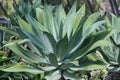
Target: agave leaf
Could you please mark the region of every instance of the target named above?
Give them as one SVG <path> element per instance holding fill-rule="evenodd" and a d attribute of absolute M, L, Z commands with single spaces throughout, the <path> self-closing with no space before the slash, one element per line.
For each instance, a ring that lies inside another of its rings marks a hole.
<path fill-rule="evenodd" d="M 111 31 L 108 31 L 106 30 L 106 31 L 101 31 L 97 33 L 95 35 L 93 35 L 93 37 L 91 37 L 88 39 L 88 41 L 87 41 L 87 45 L 84 44 L 85 41 L 84 40 L 83 37 L 81 37 L 82 39 L 80 43 L 76 42 L 76 40 L 78 40 L 79 38 L 77 35 L 75 37 L 72 37 L 72 39 L 71 39 L 70 44 L 72 46 L 72 48 L 71 47 L 69 52 L 70 55 L 69 55 L 69 57 L 72 56 L 73 53 L 75 56 L 78 56 L 79 54 L 84 54 L 84 52 L 81 52 L 83 50 L 83 51 L 87 51 L 87 50 L 85 50 L 85 48 L 87 49 L 87 48 L 90 48 L 94 44 L 94 42 L 99 43 L 99 40 L 101 40 L 102 43 L 102 40 L 101 39 L 107 39 L 109 36 L 111 36 L 112 33 Z M 96 44 L 97 48 L 98 46 L 103 46 L 99 44 L 99 45 L 97 46 Z M 76 53 L 76 51 L 80 51 L 79 53 Z M 86 47 L 82 46 L 85 45 Z M 109 41 L 108 43 L 110 43 Z M 103 41 L 104 42 L 104 40 Z M 75 44 L 73 45 L 73 44 Z M 78 45 L 78 44 L 80 44 Z M 104 44 L 103 45 L 104 46 Z M 81 45 L 79 46 L 79 45 Z M 81 49 L 83 49 L 81 50 Z M 79 34 L 78 34 L 79 35 Z M 74 42 L 75 41 L 75 42 Z M 98 41 L 98 42 L 97 41 Z M 106 42 L 106 41 L 105 41 Z M 78 44 L 77 44 L 78 43 Z M 106 44 L 105 44 L 106 45 Z M 69 46 L 70 47 L 70 46 Z M 92 50 L 92 49 L 91 49 Z M 74 53 L 75 53 L 75 54 Z"/>
<path fill-rule="evenodd" d="M 53 36 L 50 34 L 46 32 L 43 33 L 47 36 L 47 37 L 51 46 L 52 46 L 53 50 L 54 51 L 55 51 L 57 43 Z"/>
<path fill-rule="evenodd" d="M 79 28 L 81 29 L 77 32 L 77 36 L 75 33 L 75 37 L 72 38 L 76 40 L 75 41 L 74 44 L 72 41 L 73 47 L 71 48 L 74 48 L 70 50 L 70 53 L 74 53 L 80 46 L 83 42 L 86 37 L 92 32 L 96 30 L 96 28 L 97 28 L 103 24 L 104 23 L 106 22 L 104 21 L 99 21 L 95 23 L 93 22 L 95 22 L 97 18 L 93 19 L 93 21 L 90 21 L 89 20 L 95 17 L 98 17 L 99 15 L 99 13 L 95 13 L 91 15 L 84 24 L 82 28 Z M 78 35 L 79 32 L 81 34 L 83 35 Z M 89 22 L 87 23 L 88 20 Z M 94 23 L 94 24 L 93 25 L 93 23 Z M 83 33 L 81 33 L 81 32 L 82 32 Z"/>
<path fill-rule="evenodd" d="M 44 50 L 45 48 L 45 47 L 41 39 L 42 37 L 37 36 L 37 37 L 23 30 L 22 31 L 34 44 L 40 48 Z M 42 35 L 43 35 L 43 34 L 42 33 Z"/>
<path fill-rule="evenodd" d="M 74 53 L 78 48 L 80 48 L 84 40 L 82 36 L 81 37 L 82 31 L 82 27 L 81 29 L 75 32 L 75 33 L 71 38 L 69 42 L 69 46 L 68 50 L 69 48 L 68 53 L 70 54 Z M 78 44 L 79 44 L 79 45 L 78 46 Z"/>
<path fill-rule="evenodd" d="M 119 47 L 116 53 L 118 53 L 117 57 L 117 61 L 119 65 L 120 63 L 120 55 L 119 51 L 120 53 Z"/>
<path fill-rule="evenodd" d="M 19 36 L 17 32 L 13 31 L 6 27 L 0 26 L 0 30 L 4 30 L 3 31 L 14 36 Z"/>
<path fill-rule="evenodd" d="M 14 59 L 14 57 L 10 57 L 12 58 L 0 58 L 0 63 L 6 62 L 12 60 L 10 59 Z"/>
<path fill-rule="evenodd" d="M 104 40 L 109 38 L 113 33 L 113 31 L 105 30 L 101 31 L 100 31 L 94 34 L 94 40 L 96 41 L 104 39 Z"/>
<path fill-rule="evenodd" d="M 49 55 L 48 53 L 48 56 L 50 64 L 56 67 L 58 67 L 58 63 L 57 59 L 54 54 L 50 53 Z"/>
<path fill-rule="evenodd" d="M 43 56 L 36 46 L 31 42 L 29 41 L 30 42 L 26 42 L 28 46 L 31 50 L 32 51 L 41 56 Z"/>
<path fill-rule="evenodd" d="M 26 39 L 27 37 L 22 31 L 20 28 L 16 28 L 16 32 L 18 33 L 20 38 L 22 39 Z"/>
<path fill-rule="evenodd" d="M 34 4 L 33 5 L 34 8 L 39 8 L 41 3 L 41 0 L 35 0 Z"/>
<path fill-rule="evenodd" d="M 76 12 L 77 0 L 73 5 L 68 14 L 67 13 L 67 17 L 74 13 L 76 13 Z"/>
<path fill-rule="evenodd" d="M 68 39 L 69 39 L 72 34 L 72 28 L 74 24 L 75 18 L 76 13 L 71 13 L 73 14 L 69 15 L 70 16 L 66 18 L 66 21 L 63 26 L 63 31 L 62 35 L 63 33 L 62 37 L 64 37 L 67 33 Z"/>
<path fill-rule="evenodd" d="M 18 17 L 18 21 L 21 28 L 24 29 L 30 33 L 34 34 L 33 33 L 33 31 L 31 26 L 29 25 L 31 24 L 29 24 L 22 19 L 23 18 Z"/>
<path fill-rule="evenodd" d="M 77 3 L 75 2 L 67 15 L 66 20 L 66 22 L 64 23 L 62 37 L 64 37 L 67 33 L 68 39 L 69 39 L 72 34 L 72 29 L 74 25 L 76 13 L 76 7 Z"/>
<path fill-rule="evenodd" d="M 112 38 L 113 36 L 113 42 L 115 42 L 115 45 L 119 45 L 120 44 L 120 40 L 119 42 L 120 39 L 119 37 L 120 35 L 120 27 L 119 29 L 120 22 L 120 18 L 116 18 L 118 17 L 112 14 L 112 28 L 114 31 Z"/>
<path fill-rule="evenodd" d="M 92 32 L 96 30 L 94 29 L 96 29 L 101 26 L 101 25 L 105 23 L 105 21 L 99 21 L 95 23 L 91 25 L 92 26 L 88 28 L 83 35 L 86 36 L 90 34 Z M 84 28 L 83 29 L 84 31 Z"/>
<path fill-rule="evenodd" d="M 37 63 L 41 62 L 42 63 L 46 63 L 45 59 L 43 57 L 39 56 L 34 53 L 33 53 L 30 51 L 24 48 L 17 44 L 19 43 L 16 42 L 11 42 L 5 45 L 7 47 L 18 55 L 25 59 L 27 62 L 33 63 Z"/>
<path fill-rule="evenodd" d="M 48 32 L 47 28 L 40 23 L 34 19 L 34 24 L 35 22 L 37 27 L 38 25 L 38 29 L 41 31 L 43 31 Z"/>
<path fill-rule="evenodd" d="M 116 18 L 118 17 L 113 14 L 112 15 L 112 26 L 113 30 L 119 30 L 120 32 L 119 24 L 120 26 L 120 18 Z"/>
<path fill-rule="evenodd" d="M 75 75 L 77 74 L 70 73 L 66 71 L 63 73 L 63 77 L 64 75 L 65 79 L 72 80 L 80 80 L 81 78 L 82 77 Z"/>
<path fill-rule="evenodd" d="M 29 14 L 31 12 L 32 8 L 31 9 L 28 3 L 29 2 L 23 1 L 22 1 L 22 5 L 21 6 L 24 14 Z"/>
<path fill-rule="evenodd" d="M 119 63 L 119 55 L 120 57 L 119 52 L 119 47 L 115 46 L 116 45 L 111 45 L 109 46 L 101 47 L 101 50 L 100 50 L 105 60 L 110 64 L 114 65 L 118 65 Z M 113 55 L 113 53 L 114 53 L 114 54 Z"/>
<path fill-rule="evenodd" d="M 88 18 L 85 22 L 83 26 L 83 34 L 82 32 L 83 35 L 87 33 L 86 31 L 88 31 L 93 24 L 98 18 L 100 15 L 100 14 L 101 13 L 97 12 L 95 13 L 94 13 L 88 17 Z M 97 26 L 96 25 L 96 27 L 97 27 Z"/>
<path fill-rule="evenodd" d="M 89 51 L 90 51 L 96 48 L 96 47 L 103 46 L 107 46 L 112 45 L 109 41 L 103 40 L 99 40 L 101 41 L 98 41 L 92 45 L 89 49 Z"/>
<path fill-rule="evenodd" d="M 62 64 L 60 68 L 64 70 L 65 70 L 74 65 L 73 63 L 65 63 L 63 64 Z"/>
<path fill-rule="evenodd" d="M 105 46 L 109 46 L 110 44 L 110 42 L 102 40 L 100 41 L 98 41 L 94 44 L 90 42 L 87 46 L 81 49 L 77 52 L 70 56 L 72 57 L 70 59 L 74 60 L 75 59 L 79 59 L 86 55 L 92 50 L 99 47 L 100 46 L 104 45 Z"/>
<path fill-rule="evenodd" d="M 110 72 L 118 72 L 120 69 L 120 67 L 116 66 L 110 66 L 106 69 Z"/>
<path fill-rule="evenodd" d="M 113 45 L 108 41 L 104 40 L 105 37 L 106 39 L 106 35 L 107 37 L 110 36 L 111 32 L 110 31 L 106 31 L 109 33 L 104 32 L 103 30 L 102 32 L 98 32 L 98 34 L 95 34 L 93 37 L 93 39 L 89 39 L 89 41 L 91 42 L 87 43 L 87 45 L 79 50 L 77 50 L 79 51 L 70 56 L 73 58 L 74 56 L 74 58 L 78 56 L 80 56 L 77 58 L 81 58 L 82 57 L 92 50 L 93 50 L 98 47 L 102 46 L 106 46 Z M 107 33 L 105 34 L 103 33 Z M 104 36 L 102 35 L 104 34 Z M 101 40 L 102 38 L 103 40 Z M 97 43 L 94 43 L 95 42 Z"/>
<path fill-rule="evenodd" d="M 108 30 L 112 30 L 112 26 L 111 28 L 112 25 L 108 17 L 106 16 L 105 15 L 105 19 Z"/>
<path fill-rule="evenodd" d="M 109 63 L 110 63 L 110 61 L 107 55 L 105 55 L 107 54 L 103 52 L 105 52 L 104 49 L 103 50 L 101 46 L 101 48 L 102 50 L 100 50 L 101 54 L 106 62 Z"/>
<path fill-rule="evenodd" d="M 68 48 L 68 39 L 66 35 L 62 40 L 59 41 L 56 47 L 56 54 L 59 61 L 62 61 L 65 57 L 67 54 L 66 55 Z M 63 45 L 64 45 L 64 46 L 63 47 Z"/>
<path fill-rule="evenodd" d="M 25 17 L 27 21 L 32 27 L 32 29 L 34 34 L 37 35 L 41 34 L 41 32 L 39 28 L 39 27 L 35 21 L 35 19 L 34 19 L 29 15 L 31 14 L 26 14 Z"/>
<path fill-rule="evenodd" d="M 58 35 L 58 41 L 62 39 L 63 27 L 64 22 L 65 23 L 66 18 L 66 14 L 62 5 L 61 5 L 57 6 L 57 8 L 55 14 L 55 19 L 54 20 L 56 24 L 55 25 L 57 29 Z"/>
<path fill-rule="evenodd" d="M 44 51 L 47 53 L 54 53 L 54 50 L 52 45 L 50 44 L 52 44 L 51 41 L 52 40 L 48 40 L 51 38 L 47 37 L 49 36 L 44 33 L 40 31 L 36 34 L 37 36 L 37 37 L 34 35 L 27 32 L 23 30 L 23 34 L 24 32 L 28 38 L 29 36 L 29 38 L 33 43 L 39 47 Z M 38 35 L 38 33 L 39 33 L 39 34 Z M 47 45 L 46 46 L 46 44 L 47 44 Z"/>
<path fill-rule="evenodd" d="M 37 18 L 40 24 L 41 23 L 43 26 L 44 22 L 44 18 L 43 20 L 44 12 L 42 9 L 38 8 L 36 8 L 36 12 Z"/>
<path fill-rule="evenodd" d="M 38 67 L 45 71 L 51 71 L 56 69 L 56 67 L 55 66 L 51 66 L 41 67 L 42 66 Z"/>
<path fill-rule="evenodd" d="M 82 70 L 96 70 L 94 69 L 98 70 L 96 69 L 102 69 L 106 68 L 106 66 L 103 62 L 98 60 L 99 61 L 90 62 L 92 61 L 88 62 L 90 61 L 82 62 L 84 63 L 80 64 L 80 66 L 75 67 L 71 67 L 70 69 L 75 71 Z"/>
<path fill-rule="evenodd" d="M 112 37 L 114 41 L 112 41 L 116 44 L 114 45 L 119 45 L 120 43 L 120 31 L 119 30 L 115 30 L 113 36 Z"/>
<path fill-rule="evenodd" d="M 33 52 L 39 56 L 45 57 L 44 56 L 41 52 L 41 49 L 37 47 L 28 39 L 25 39 L 21 41 L 20 40 L 19 44 L 23 44 L 26 43 L 28 48 Z"/>
<path fill-rule="evenodd" d="M 64 21 L 66 18 L 66 14 L 64 9 L 62 5 L 58 5 L 60 6 L 57 6 L 56 13 L 55 12 L 55 17 L 58 23 L 59 26 L 63 20 Z"/>
<path fill-rule="evenodd" d="M 45 78 L 48 80 L 59 80 L 61 77 L 60 73 L 57 69 L 57 71 L 55 71 L 50 75 Z"/>
<path fill-rule="evenodd" d="M 56 40 L 57 40 L 57 36 L 58 32 L 57 33 L 57 28 L 54 24 L 54 20 L 53 15 L 51 9 L 47 6 L 45 6 L 44 13 L 44 24 L 46 28 L 47 30 L 48 28 L 49 33 L 53 35 L 55 39 Z"/>
<path fill-rule="evenodd" d="M 2 71 L 11 72 L 28 72 L 33 74 L 37 74 L 45 72 L 41 69 L 39 69 L 35 67 L 29 65 L 21 64 L 17 64 L 13 66 L 5 69 L 2 69 Z"/>
<path fill-rule="evenodd" d="M 75 31 L 79 28 L 77 27 L 81 27 L 79 25 L 81 21 L 81 20 L 85 15 L 85 5 L 81 5 L 83 6 L 78 10 L 74 24 L 73 29 L 73 33 L 75 33 Z"/>

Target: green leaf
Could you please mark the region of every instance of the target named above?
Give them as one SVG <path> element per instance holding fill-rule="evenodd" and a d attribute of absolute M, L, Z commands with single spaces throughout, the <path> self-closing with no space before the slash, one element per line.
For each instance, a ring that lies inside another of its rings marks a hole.
<path fill-rule="evenodd" d="M 28 36 L 31 41 L 37 46 L 42 49 L 45 53 L 54 53 L 54 50 L 52 45 L 50 45 L 54 43 L 50 43 L 53 41 L 49 40 L 48 34 L 47 36 L 45 33 L 44 33 L 40 31 L 39 32 L 38 36 L 36 38 L 36 36 L 29 33 L 23 30 L 23 31 L 26 35 L 27 36 Z M 46 46 L 46 44 L 47 44 L 47 45 Z"/>
<path fill-rule="evenodd" d="M 3 31 L 14 36 L 19 36 L 17 32 L 13 31 L 6 27 L 0 26 L 0 30 L 4 30 Z"/>
<path fill-rule="evenodd" d="M 57 71 L 59 70 L 55 71 L 50 75 L 45 78 L 48 80 L 59 80 L 61 77 L 61 75 L 59 71 Z"/>
<path fill-rule="evenodd" d="M 62 40 L 59 41 L 56 47 L 56 54 L 59 61 L 62 61 L 65 57 L 67 55 L 68 45 L 68 39 L 66 35 Z"/>
<path fill-rule="evenodd" d="M 36 23 L 36 27 L 39 27 L 36 29 L 40 29 L 38 30 L 43 31 L 48 32 L 47 28 L 40 23 L 34 19 L 33 18 L 34 21 L 32 22 Z"/>
<path fill-rule="evenodd" d="M 85 5 L 86 4 L 82 5 L 82 7 L 78 10 L 74 24 L 73 29 L 73 33 L 75 33 L 75 31 L 79 28 L 77 27 L 81 27 L 79 25 L 82 19 L 85 15 Z"/>
<path fill-rule="evenodd" d="M 111 28 L 112 25 L 108 17 L 106 16 L 105 15 L 105 19 L 108 30 L 112 30 L 112 26 Z"/>
<path fill-rule="evenodd" d="M 58 67 L 58 63 L 57 59 L 53 53 L 49 53 L 51 54 L 48 54 L 48 56 L 50 64 L 56 67 Z"/>
<path fill-rule="evenodd" d="M 5 57 L 1 58 L 0 59 L 0 63 L 6 62 L 11 60 L 15 57 L 7 58 L 3 58 Z"/>
<path fill-rule="evenodd" d="M 71 71 L 71 73 L 66 71 L 64 71 L 63 76 L 66 78 L 64 79 L 71 80 L 80 80 L 81 79 L 82 80 L 80 76 L 76 76 L 78 75 L 72 73 Z M 83 80 L 84 80 L 84 79 L 83 78 Z"/>
<path fill-rule="evenodd" d="M 46 32 L 44 32 L 44 33 L 47 37 L 51 46 L 52 46 L 53 50 L 55 51 L 57 43 L 53 36 L 50 34 Z"/>
<path fill-rule="evenodd" d="M 22 19 L 23 18 L 18 17 L 18 21 L 21 28 L 24 29 L 30 33 L 34 34 L 33 33 L 33 31 L 31 26 L 29 25 L 31 24 L 29 24 Z"/>
<path fill-rule="evenodd" d="M 63 29 L 63 25 L 65 22 L 66 18 L 66 14 L 64 9 L 62 5 L 58 5 L 60 6 L 57 6 L 54 19 L 54 20 L 56 24 L 54 25 L 58 27 L 55 28 L 57 28 L 58 36 L 58 41 L 62 39 Z"/>
<path fill-rule="evenodd" d="M 116 53 L 118 53 L 117 57 L 117 61 L 119 65 L 120 63 L 120 52 L 119 54 L 120 50 L 118 47 L 116 50 Z M 116 57 L 115 56 L 115 58 L 116 58 Z"/>
<path fill-rule="evenodd" d="M 36 13 L 38 21 L 43 25 L 44 23 L 44 18 L 43 20 L 44 12 L 42 9 L 38 8 L 36 8 Z"/>
<path fill-rule="evenodd" d="M 7 47 L 15 53 L 20 56 L 26 60 L 27 60 L 27 62 L 33 63 L 37 63 L 41 62 L 42 63 L 46 63 L 45 59 L 43 57 L 39 56 L 36 54 L 26 49 L 21 46 L 15 41 L 13 42 L 11 42 L 5 45 Z"/>
<path fill-rule="evenodd" d="M 103 31 L 100 31 L 94 34 L 93 39 L 94 37 L 94 41 L 96 41 L 104 39 L 104 40 L 109 38 L 113 33 L 113 31 L 105 30 L 101 30 Z"/>
<path fill-rule="evenodd" d="M 100 48 L 103 50 L 100 50 L 101 54 L 106 62 L 109 63 L 110 63 L 109 57 L 108 56 L 106 52 L 105 54 L 105 50 L 101 48 L 105 48 L 103 47 Z"/>
<path fill-rule="evenodd" d="M 113 30 L 119 30 L 120 32 L 119 24 L 120 26 L 120 18 L 119 18 L 113 14 L 112 15 L 112 26 Z"/>
<path fill-rule="evenodd" d="M 63 30 L 62 37 L 64 37 L 67 33 L 68 39 L 69 39 L 72 34 L 72 28 L 74 24 L 75 20 L 75 17 L 76 13 L 72 13 L 72 14 L 68 16 L 70 17 L 67 17 L 65 22 L 63 26 Z"/>
<path fill-rule="evenodd" d="M 5 69 L 2 69 L 2 71 L 9 72 L 28 72 L 34 74 L 38 74 L 43 72 L 43 70 L 37 68 L 29 65 L 21 64 L 17 64 L 13 66 Z"/>
<path fill-rule="evenodd" d="M 96 42 L 96 43 L 93 43 L 94 44 L 90 43 L 90 45 L 87 45 L 87 47 L 85 47 L 85 49 L 84 48 L 80 51 L 80 53 L 78 52 L 78 55 L 76 55 L 77 58 L 76 59 L 82 58 L 84 56 L 92 50 L 96 49 L 97 48 L 101 46 L 109 46 L 109 45 L 113 45 L 109 41 L 106 41 L 106 40 L 101 40 Z M 78 58 L 77 56 L 79 56 Z M 80 54 L 81 53 L 81 54 Z"/>
<path fill-rule="evenodd" d="M 101 13 L 97 12 L 95 13 L 94 13 L 88 17 L 88 18 L 85 22 L 83 26 L 83 34 L 82 32 L 83 35 L 87 33 L 86 31 L 88 31 L 96 20 L 97 20 L 100 15 L 100 14 Z M 96 27 L 97 27 L 97 26 L 96 25 Z"/>
<path fill-rule="evenodd" d="M 75 64 L 69 63 L 63 63 L 61 67 L 60 68 L 64 70 L 65 70 L 74 65 Z"/>
<path fill-rule="evenodd" d="M 110 42 L 105 40 L 106 39 L 110 36 L 111 36 L 112 32 L 110 31 L 102 31 L 98 32 L 95 34 L 91 36 L 93 37 L 89 37 L 87 43 L 88 44 L 82 47 L 80 47 L 82 48 L 77 51 L 79 52 L 75 52 L 72 56 L 71 54 L 71 57 L 75 57 L 76 56 L 77 58 L 79 55 L 79 59 L 80 58 L 85 55 L 92 50 L 93 50 L 98 47 L 103 46 L 107 46 L 112 45 Z M 102 39 L 103 39 L 103 40 L 102 41 Z M 74 55 L 74 56 L 73 56 L 73 55 Z"/>
<path fill-rule="evenodd" d="M 70 69 L 75 71 L 82 70 L 93 70 L 102 69 L 106 68 L 106 66 L 103 62 L 98 60 L 98 61 L 91 62 L 87 61 L 80 64 L 80 66 L 75 67 L 71 67 Z"/>
<path fill-rule="evenodd" d="M 41 32 L 38 25 L 35 20 L 32 16 L 29 15 L 31 14 L 26 14 L 25 17 L 27 21 L 31 26 L 34 34 L 37 35 L 41 34 Z"/>
<path fill-rule="evenodd" d="M 70 55 L 71 54 L 75 52 L 75 50 L 76 52 L 78 48 L 80 48 L 87 36 L 88 36 L 99 27 L 104 23 L 106 22 L 104 21 L 99 21 L 95 23 L 90 21 L 89 22 L 90 26 L 89 24 L 88 26 L 88 30 L 86 27 L 87 27 L 87 26 L 83 26 L 83 28 L 80 28 L 80 30 L 74 34 L 74 35 L 71 39 L 70 44 L 72 48 L 72 49 L 69 50 Z M 83 24 L 85 25 L 87 23 Z M 98 17 L 97 13 L 96 14 Z M 92 17 L 93 19 L 93 14 Z M 87 21 L 86 20 L 86 22 L 87 22 Z M 86 29 L 86 32 L 85 30 Z M 82 35 L 81 36 L 81 34 L 82 34 Z"/>
<path fill-rule="evenodd" d="M 114 30 L 113 37 L 112 35 L 113 41 L 115 44 L 115 45 L 119 45 L 120 43 L 120 33 L 119 28 L 118 30 Z"/>
<path fill-rule="evenodd" d="M 56 41 L 57 39 L 58 31 L 57 30 L 57 26 L 54 25 L 54 20 L 51 8 L 48 7 L 50 6 L 45 6 L 44 13 L 44 24 L 46 28 L 47 30 L 48 28 L 49 33 L 53 35 L 55 39 Z"/>
<path fill-rule="evenodd" d="M 67 15 L 66 20 L 63 26 L 63 30 L 62 37 L 64 37 L 67 33 L 68 39 L 69 39 L 72 34 L 72 30 L 73 32 L 72 28 L 73 28 L 76 16 L 77 12 L 76 14 L 76 10 L 77 0 L 73 5 L 68 14 Z"/>
<path fill-rule="evenodd" d="M 99 21 L 95 23 L 91 25 L 92 26 L 88 28 L 83 35 L 86 36 L 93 32 L 94 31 L 103 24 L 106 22 L 104 21 Z M 84 28 L 83 29 L 84 31 Z"/>
<path fill-rule="evenodd" d="M 56 67 L 52 66 L 47 66 L 43 67 L 38 67 L 45 71 L 51 71 L 56 69 Z"/>
<path fill-rule="evenodd" d="M 34 8 L 39 8 L 41 3 L 41 0 L 35 0 L 34 4 L 33 5 Z"/>
<path fill-rule="evenodd" d="M 107 70 L 110 72 L 116 72 L 120 71 L 120 67 L 116 66 L 111 66 L 107 67 Z"/>
<path fill-rule="evenodd" d="M 75 13 L 76 13 L 76 12 L 77 0 L 73 5 L 68 14 L 67 13 L 67 17 L 72 14 Z"/>
<path fill-rule="evenodd" d="M 108 46 L 113 45 L 108 41 L 104 40 L 100 40 L 98 41 L 92 45 L 89 49 L 89 51 L 90 51 L 96 48 L 96 47 L 103 46 Z"/>

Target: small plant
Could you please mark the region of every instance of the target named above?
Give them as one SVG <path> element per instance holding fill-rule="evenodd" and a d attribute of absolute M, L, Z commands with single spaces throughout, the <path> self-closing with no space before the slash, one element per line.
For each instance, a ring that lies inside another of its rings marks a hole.
<path fill-rule="evenodd" d="M 114 15 L 112 13 L 112 24 L 109 24 L 111 27 L 112 25 L 113 33 L 110 37 L 109 40 L 112 44 L 112 45 L 101 47 L 100 51 L 105 61 L 107 66 L 106 67 L 106 68 L 110 74 L 106 77 L 106 80 L 118 80 L 119 78 L 120 72 L 119 74 L 120 68 L 120 40 L 119 42 L 120 38 L 120 26 L 119 28 L 120 22 L 120 18 L 118 18 Z M 115 77 L 112 77 L 113 76 Z"/>

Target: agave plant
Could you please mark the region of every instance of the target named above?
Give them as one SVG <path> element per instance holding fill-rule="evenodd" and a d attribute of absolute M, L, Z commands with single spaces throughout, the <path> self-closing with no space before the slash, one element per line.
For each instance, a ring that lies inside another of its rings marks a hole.
<path fill-rule="evenodd" d="M 111 25 L 113 29 L 114 33 L 113 34 L 110 38 L 109 41 L 113 44 L 105 47 L 101 47 L 101 50 L 99 51 L 101 51 L 104 58 L 109 65 L 108 67 L 112 67 L 110 68 L 114 67 L 113 69 L 114 71 L 116 67 L 117 70 L 117 66 L 119 69 L 119 54 L 120 56 L 119 51 L 120 50 L 119 47 L 120 42 L 119 41 L 120 32 L 119 29 L 120 31 L 119 26 L 120 19 L 116 17 L 116 16 L 112 14 L 112 25 Z"/>
<path fill-rule="evenodd" d="M 112 24 L 108 24 L 111 26 L 112 26 L 113 32 L 115 32 L 111 35 L 109 40 L 112 44 L 112 45 L 101 47 L 100 51 L 102 55 L 106 62 L 107 66 L 107 68 L 106 66 L 107 70 L 111 73 L 106 77 L 106 80 L 119 80 L 119 74 L 120 76 L 119 70 L 120 72 L 120 66 L 119 68 L 120 64 L 120 40 L 119 42 L 120 38 L 120 26 L 119 28 L 120 22 L 120 18 L 119 18 L 112 14 Z M 112 77 L 113 76 L 115 77 Z"/>
<path fill-rule="evenodd" d="M 97 21 L 100 15 L 99 11 L 93 14 L 88 17 L 85 16 L 85 5 L 83 5 L 77 12 L 76 7 L 76 2 L 72 7 L 68 14 L 66 14 L 62 6 L 62 5 L 57 6 L 54 8 L 53 6 L 49 6 L 45 5 L 43 9 L 36 7 L 34 7 L 36 15 L 36 18 L 33 18 L 31 14 L 31 10 L 25 10 L 29 12 L 25 13 L 24 14 L 24 18 L 19 16 L 17 17 L 18 23 L 15 29 L 16 32 L 6 30 L 6 32 L 10 32 L 15 35 L 13 36 L 18 36 L 19 40 L 10 41 L 5 44 L 5 47 L 7 47 L 11 50 L 16 54 L 22 58 L 20 63 L 14 63 L 11 67 L 2 69 L 3 71 L 16 72 L 28 72 L 34 74 L 38 74 L 46 72 L 50 73 L 49 74 L 46 78 L 47 79 L 55 79 L 53 80 L 63 79 L 61 80 L 68 79 L 77 80 L 79 76 L 75 75 L 78 77 L 73 76 L 72 71 L 76 69 L 81 69 L 81 67 L 90 66 L 88 70 L 92 69 L 94 68 L 92 67 L 98 65 L 94 69 L 100 69 L 105 67 L 103 66 L 99 66 L 104 63 L 97 60 L 90 63 L 82 64 L 79 63 L 79 60 L 85 56 L 89 53 L 90 53 L 100 46 L 104 46 L 109 45 L 109 42 L 105 40 L 110 34 L 111 31 L 107 30 L 103 30 L 96 32 L 96 29 L 105 24 L 105 20 Z M 5 30 L 1 26 L 0 29 Z M 84 70 L 88 69 L 87 68 L 87 67 L 83 69 Z M 90 64 L 95 64 L 93 65 Z"/>

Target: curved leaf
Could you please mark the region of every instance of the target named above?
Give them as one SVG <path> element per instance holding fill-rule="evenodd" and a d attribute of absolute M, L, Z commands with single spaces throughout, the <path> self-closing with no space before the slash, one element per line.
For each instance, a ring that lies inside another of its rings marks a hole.
<path fill-rule="evenodd" d="M 17 64 L 13 66 L 5 69 L 2 69 L 2 71 L 11 72 L 28 72 L 33 74 L 37 74 L 45 72 L 44 71 L 35 67 L 29 65 L 21 64 Z"/>
<path fill-rule="evenodd" d="M 50 64 L 56 67 L 58 67 L 58 63 L 57 59 L 54 54 L 50 53 L 49 55 L 48 53 L 48 56 Z"/>
<path fill-rule="evenodd" d="M 62 40 L 59 41 L 56 47 L 56 55 L 59 61 L 62 61 L 65 57 L 67 55 L 68 45 L 68 40 L 66 35 Z"/>

